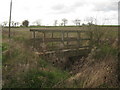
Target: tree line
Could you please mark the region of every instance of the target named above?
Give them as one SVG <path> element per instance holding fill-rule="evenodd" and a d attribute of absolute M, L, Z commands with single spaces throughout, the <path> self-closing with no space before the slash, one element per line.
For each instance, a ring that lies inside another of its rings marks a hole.
<path fill-rule="evenodd" d="M 24 21 L 21 22 L 23 23 L 12 21 L 11 22 L 11 26 L 14 27 L 20 26 L 27 27 L 29 26 L 29 21 L 28 20 L 24 20 Z M 54 21 L 53 25 L 56 26 L 66 26 L 68 23 L 68 19 L 64 18 L 63 18 L 59 24 L 58 20 L 54 20 Z M 86 18 L 87 24 L 87 25 L 96 24 L 96 19 L 92 17 L 88 17 L 90 18 Z M 83 22 L 81 25 L 81 20 L 80 19 L 76 19 L 71 22 L 73 22 L 75 26 L 85 25 Z M 34 26 L 42 26 L 41 21 L 39 18 L 38 20 L 37 20 L 33 22 Z M 9 22 L 5 21 L 2 23 L 2 26 L 6 27 L 8 23 Z"/>

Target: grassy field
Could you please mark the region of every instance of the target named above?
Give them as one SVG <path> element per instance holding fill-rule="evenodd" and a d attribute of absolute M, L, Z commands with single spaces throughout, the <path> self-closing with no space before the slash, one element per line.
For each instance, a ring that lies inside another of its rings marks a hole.
<path fill-rule="evenodd" d="M 3 66 L 2 64 L 3 74 L 3 88 L 28 88 L 51 88 L 56 86 L 60 86 L 58 85 L 60 82 L 62 88 L 67 87 L 69 88 L 69 83 L 73 87 L 75 88 L 80 87 L 82 88 L 86 86 L 82 84 L 76 84 L 76 82 L 70 83 L 69 79 L 75 76 L 76 77 L 76 74 L 80 72 L 78 72 L 74 75 L 73 73 L 71 76 L 71 72 L 66 70 L 64 70 L 58 67 L 53 66 L 52 63 L 48 62 L 48 61 L 43 59 L 43 58 L 36 55 L 32 49 L 32 44 L 30 40 L 32 38 L 32 34 L 29 30 L 32 28 L 36 28 L 37 27 L 30 27 L 26 28 L 12 28 L 11 31 L 11 38 L 9 41 L 8 36 L 8 28 L 3 28 L 2 33 L 2 60 Z M 90 26 L 85 26 L 81 27 L 38 27 L 38 28 L 42 29 L 52 29 L 59 30 L 57 29 L 64 30 L 90 30 L 93 32 L 92 41 L 92 46 L 93 48 L 97 48 L 98 51 L 94 54 L 93 53 L 91 57 L 95 60 L 94 62 L 101 60 L 101 61 L 104 60 L 109 59 L 110 55 L 113 59 L 117 58 L 118 48 L 117 44 L 118 40 L 118 27 L 112 27 Z M 106 83 L 100 82 L 99 84 L 95 84 L 97 88 L 98 87 L 110 87 L 110 85 L 113 85 L 110 83 Z M 84 82 L 80 82 L 82 79 L 77 78 L 79 81 L 77 81 L 77 83 L 82 83 Z M 67 82 L 66 84 L 62 85 L 61 82 Z M 115 74 L 116 75 L 116 72 L 114 72 L 114 74 L 110 74 L 110 76 Z M 92 58 L 86 59 L 89 63 L 89 60 Z M 112 76 L 110 80 L 113 80 Z M 88 79 L 88 83 L 90 82 Z M 111 87 L 115 87 L 114 85 Z"/>

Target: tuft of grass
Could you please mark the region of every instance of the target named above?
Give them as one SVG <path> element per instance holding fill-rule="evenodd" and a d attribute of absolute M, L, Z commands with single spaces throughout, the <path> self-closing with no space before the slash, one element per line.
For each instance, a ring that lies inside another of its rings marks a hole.
<path fill-rule="evenodd" d="M 27 85 L 26 86 L 30 88 L 51 88 L 57 83 L 63 79 L 65 79 L 67 75 L 67 74 L 62 72 L 56 71 L 50 71 L 52 72 L 44 71 L 38 71 L 32 70 L 34 71 L 30 71 L 27 75 L 26 73 L 26 77 L 25 80 Z"/>
<path fill-rule="evenodd" d="M 8 49 L 9 47 L 8 43 L 2 43 L 2 51 L 4 51 Z"/>
<path fill-rule="evenodd" d="M 107 44 L 103 45 L 99 46 L 98 45 L 99 49 L 94 58 L 97 59 L 102 59 L 106 57 L 107 55 L 111 55 L 115 57 L 118 55 L 118 51 L 117 48 L 114 48 L 110 45 Z"/>
<path fill-rule="evenodd" d="M 102 84 L 97 87 L 98 88 L 112 88 L 110 86 L 105 83 Z"/>

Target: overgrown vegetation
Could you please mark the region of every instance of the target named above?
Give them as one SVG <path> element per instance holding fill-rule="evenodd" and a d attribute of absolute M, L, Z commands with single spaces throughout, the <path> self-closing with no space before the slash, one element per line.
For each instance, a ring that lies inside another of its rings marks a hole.
<path fill-rule="evenodd" d="M 8 42 L 7 33 L 3 33 L 4 38 L 3 39 L 3 43 L 2 47 L 3 51 L 9 50 L 8 51 L 8 52 L 3 53 L 3 59 L 2 57 L 3 63 L 3 88 L 38 88 L 42 87 L 47 88 L 47 87 L 52 88 L 52 86 L 53 86 L 59 82 L 67 78 L 68 78 L 69 75 L 67 71 L 63 71 L 59 69 L 58 69 L 53 66 L 48 62 L 44 60 L 40 57 L 39 57 L 30 49 L 31 47 L 30 41 L 28 40 L 28 36 L 30 35 L 23 35 L 26 34 L 25 31 L 20 32 L 14 31 L 11 33 L 15 35 L 11 37 L 11 43 Z"/>
<path fill-rule="evenodd" d="M 26 29 L 28 28 L 12 28 L 11 43 L 9 43 L 8 36 L 7 28 L 4 28 L 3 33 L 3 39 L 2 48 L 2 52 L 6 51 L 8 52 L 3 53 L 3 59 L 2 57 L 3 63 L 3 67 L 2 65 L 3 71 L 3 87 L 6 88 L 32 88 L 51 88 L 55 86 L 60 83 L 63 83 L 64 85 L 60 86 L 63 88 L 64 87 L 71 87 L 76 88 L 81 87 L 81 88 L 91 84 L 92 80 L 94 81 L 94 75 L 89 72 L 93 72 L 89 70 L 94 70 L 94 65 L 97 64 L 100 66 L 96 71 L 97 73 L 97 70 L 103 70 L 99 68 L 102 68 L 102 63 L 104 60 L 108 61 L 110 60 L 106 60 L 111 58 L 109 58 L 110 56 L 113 60 L 117 58 L 118 52 L 118 47 L 117 45 L 118 41 L 117 36 L 118 34 L 117 29 L 111 28 L 113 27 L 107 28 L 108 27 L 91 26 L 88 26 L 84 27 L 77 27 L 77 29 L 83 29 L 90 30 L 93 32 L 92 35 L 92 42 L 91 42 L 93 50 L 88 56 L 88 57 L 84 59 L 86 60 L 84 65 L 78 70 L 76 72 L 75 77 L 77 77 L 75 82 L 71 83 L 72 80 L 69 78 L 72 78 L 71 73 L 53 66 L 51 63 L 46 60 L 43 59 L 34 53 L 32 50 L 30 39 L 32 36 L 32 34 L 27 30 Z M 98 82 L 101 84 L 96 84 L 96 87 L 100 88 L 105 87 L 111 87 L 109 83 Z M 80 61 L 80 65 L 78 62 L 74 67 L 75 69 L 79 67 L 80 67 L 81 63 Z M 78 77 L 79 72 L 82 73 L 83 77 Z M 105 68 L 106 71 L 108 69 L 107 65 L 103 65 Z M 89 69 L 87 70 L 82 68 L 87 67 Z M 102 75 L 100 73 L 97 77 L 99 81 L 99 76 L 100 75 Z M 65 84 L 64 83 L 62 82 L 67 81 Z M 100 65 L 97 63 L 101 63 L 101 65 Z M 88 78 L 88 80 L 86 79 L 83 78 Z M 57 28 L 61 28 L 63 27 L 59 27 Z M 103 77 L 100 78 L 101 80 Z M 87 84 L 84 83 L 88 82 L 87 83 Z M 48 27 L 51 28 L 53 27 Z M 112 61 L 111 64 L 113 63 Z M 83 69 L 83 73 L 82 71 Z"/>

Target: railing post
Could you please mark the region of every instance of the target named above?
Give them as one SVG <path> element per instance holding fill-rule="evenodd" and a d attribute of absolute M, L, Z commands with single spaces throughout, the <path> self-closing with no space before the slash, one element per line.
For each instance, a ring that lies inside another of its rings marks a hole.
<path fill-rule="evenodd" d="M 90 35 L 90 49 L 92 49 L 92 45 L 93 39 L 93 34 L 91 30 Z"/>
<path fill-rule="evenodd" d="M 33 37 L 35 40 L 35 31 L 33 31 Z"/>
<path fill-rule="evenodd" d="M 62 36 L 62 42 L 64 46 L 64 32 L 63 31 L 61 32 Z"/>
<path fill-rule="evenodd" d="M 78 36 L 78 47 L 80 47 L 80 32 L 77 32 Z"/>
<path fill-rule="evenodd" d="M 68 31 L 67 33 L 67 48 L 68 46 Z"/>
<path fill-rule="evenodd" d="M 45 32 L 43 32 L 43 44 L 45 41 Z"/>
<path fill-rule="evenodd" d="M 43 59 L 45 59 L 45 48 L 46 50 L 45 41 L 45 32 L 43 32 L 43 47 L 42 45 L 43 53 Z"/>
<path fill-rule="evenodd" d="M 35 46 L 35 40 L 36 34 L 35 36 L 35 31 L 33 31 L 33 41 L 34 39 L 33 44 L 33 51 L 36 47 L 35 48 L 36 44 Z"/>
<path fill-rule="evenodd" d="M 53 38 L 53 31 L 52 33 L 52 40 Z M 52 49 L 53 47 L 53 41 L 52 43 Z"/>

